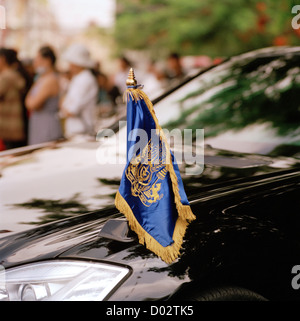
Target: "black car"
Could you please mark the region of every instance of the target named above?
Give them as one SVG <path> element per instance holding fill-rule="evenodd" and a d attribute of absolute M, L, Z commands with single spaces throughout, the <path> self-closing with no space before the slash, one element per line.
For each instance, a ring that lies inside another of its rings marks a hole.
<path fill-rule="evenodd" d="M 204 166 L 192 175 L 186 175 L 186 168 L 193 170 L 193 164 L 180 164 L 184 184 L 193 212 L 198 218 L 188 226 L 180 256 L 173 264 L 167 264 L 139 243 L 136 236 L 129 228 L 126 220 L 113 206 L 124 165 L 110 163 L 110 152 L 118 144 L 124 147 L 124 128 L 120 129 L 118 136 L 92 141 L 77 140 L 51 143 L 1 153 L 0 164 L 1 168 L 0 187 L 1 193 L 0 234 L 0 300 L 113 300 L 296 300 L 300 298 L 298 279 L 300 259 L 300 47 L 280 47 L 264 49 L 237 56 L 192 76 L 153 102 L 161 126 L 170 129 L 205 129 Z M 108 161 L 99 164 L 105 155 Z M 124 157 L 125 150 L 117 156 Z"/>

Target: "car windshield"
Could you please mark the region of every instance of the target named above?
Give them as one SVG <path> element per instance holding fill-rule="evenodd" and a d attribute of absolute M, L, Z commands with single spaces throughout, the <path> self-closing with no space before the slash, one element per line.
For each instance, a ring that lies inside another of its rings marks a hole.
<path fill-rule="evenodd" d="M 205 143 L 213 147 L 235 151 L 264 154 L 270 154 L 274 153 L 289 156 L 299 154 L 300 148 L 300 47 L 276 49 L 271 48 L 242 55 L 226 62 L 203 73 L 162 100 L 155 105 L 155 110 L 162 127 L 169 129 L 179 128 L 204 129 L 205 133 Z"/>

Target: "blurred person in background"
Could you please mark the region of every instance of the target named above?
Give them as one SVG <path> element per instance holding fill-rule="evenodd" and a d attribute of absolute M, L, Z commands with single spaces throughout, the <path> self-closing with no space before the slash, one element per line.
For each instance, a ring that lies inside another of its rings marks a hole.
<path fill-rule="evenodd" d="M 124 93 L 126 89 L 126 82 L 130 68 L 134 66 L 131 63 L 126 57 L 122 56 L 120 57 L 119 58 L 119 71 L 115 76 L 114 82 L 120 93 Z M 137 77 L 137 72 L 135 69 L 135 74 Z"/>
<path fill-rule="evenodd" d="M 144 77 L 144 79 L 142 79 L 142 83 L 147 91 L 147 93 L 150 99 L 154 99 L 161 95 L 164 91 L 167 86 L 166 87 L 164 74 L 157 68 L 155 61 L 151 60 L 153 61 L 150 61 L 147 67 L 146 73 Z"/>
<path fill-rule="evenodd" d="M 26 72 L 27 76 L 28 76 L 33 80 L 35 76 L 34 60 L 30 58 L 26 58 L 21 61 L 23 68 Z"/>
<path fill-rule="evenodd" d="M 109 116 L 114 115 L 117 111 L 117 98 L 121 95 L 117 86 L 113 84 L 113 83 L 108 77 L 108 76 L 101 72 L 98 72 L 96 76 L 97 76 L 98 86 L 99 86 L 98 99 L 98 106 L 100 106 L 100 114 L 102 113 L 101 110 L 104 110 L 108 115 Z M 102 108 L 105 107 L 107 108 Z"/>
<path fill-rule="evenodd" d="M 52 48 L 48 46 L 41 47 L 34 61 L 34 68 L 37 75 L 37 79 L 27 96 L 25 101 L 27 109 L 30 111 L 29 124 L 29 134 L 28 141 L 29 145 L 52 141 L 62 138 L 62 130 L 58 114 L 59 110 L 59 80 L 55 68 L 56 56 Z"/>
<path fill-rule="evenodd" d="M 20 147 L 26 145 L 26 129 L 24 121 L 22 98 L 26 89 L 26 81 L 17 70 L 19 63 L 17 56 L 17 52 L 15 50 L 2 48 L 0 50 L 0 138 L 4 144 L 6 149 L 10 149 Z"/>
<path fill-rule="evenodd" d="M 29 120 L 29 112 L 26 107 L 25 101 L 27 95 L 33 84 L 35 73 L 33 68 L 33 64 L 32 60 L 21 60 L 23 61 L 18 61 L 16 70 L 18 71 L 20 75 L 24 78 L 25 82 L 25 89 L 22 93 L 22 101 L 23 117 L 25 126 L 26 140 L 26 145 L 28 145 L 28 136 L 29 124 L 28 126 Z M 30 66 L 29 68 L 28 64 L 29 62 Z"/>
<path fill-rule="evenodd" d="M 170 85 L 173 85 L 178 83 L 184 79 L 185 75 L 185 73 L 183 67 L 181 63 L 180 56 L 176 53 L 172 53 L 168 56 L 167 63 L 166 77 L 168 80 Z"/>
<path fill-rule="evenodd" d="M 71 76 L 71 80 L 65 96 L 61 104 L 61 116 L 66 118 L 65 123 L 65 137 L 70 138 L 78 134 L 83 134 L 92 135 L 96 132 L 94 128 L 95 124 L 94 116 L 98 98 L 98 91 L 99 89 L 96 77 L 91 70 L 95 67 L 95 62 L 91 59 L 90 54 L 86 47 L 80 44 L 73 44 L 67 49 L 62 58 L 69 63 L 69 71 Z"/>

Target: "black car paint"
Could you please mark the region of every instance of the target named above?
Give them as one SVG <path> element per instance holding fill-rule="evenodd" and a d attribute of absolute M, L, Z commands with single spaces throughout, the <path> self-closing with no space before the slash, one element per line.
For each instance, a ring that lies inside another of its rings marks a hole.
<path fill-rule="evenodd" d="M 100 261 L 130 266 L 131 274 L 108 299 L 113 300 L 133 300 L 186 299 L 194 292 L 200 292 L 212 286 L 232 285 L 241 286 L 259 293 L 269 299 L 282 300 L 299 299 L 299 293 L 291 288 L 291 268 L 299 263 L 300 229 L 300 167 L 299 162 L 290 160 L 288 169 L 271 167 L 276 158 L 262 157 L 263 162 L 256 166 L 242 167 L 236 166 L 206 165 L 204 172 L 196 177 L 183 176 L 186 191 L 197 220 L 191 223 L 186 233 L 180 258 L 172 264 L 166 264 L 134 239 L 132 242 L 122 242 L 99 236 L 99 231 L 109 219 L 122 217 L 115 208 L 111 207 L 46 224 L 33 229 L 0 238 L 0 264 L 8 268 L 42 260 L 63 259 L 74 259 Z M 258 155 L 239 154 L 227 152 L 226 157 L 233 160 L 239 158 L 252 160 L 254 156 L 260 159 Z M 212 150 L 217 155 L 225 155 L 220 151 Z"/>
<path fill-rule="evenodd" d="M 297 292 L 291 288 L 291 268 L 297 264 L 300 237 L 298 233 L 300 221 L 298 214 L 300 210 L 299 194 L 300 190 L 300 168 L 296 170 L 288 170 L 270 174 L 260 175 L 251 179 L 243 178 L 236 179 L 229 184 L 220 183 L 206 191 L 195 194 L 191 199 L 192 210 L 197 216 L 197 220 L 190 225 L 187 231 L 181 256 L 177 262 L 167 265 L 137 242 L 121 242 L 99 237 L 99 232 L 107 220 L 122 216 L 113 208 L 78 216 L 74 218 L 47 224 L 31 230 L 0 239 L 1 263 L 7 268 L 26 263 L 59 258 L 94 260 L 130 266 L 132 274 L 112 296 L 110 300 L 150 300 L 165 299 L 171 296 L 175 299 L 186 297 L 181 291 L 201 290 L 211 285 L 230 284 L 239 285 L 254 290 L 270 299 L 295 299 Z M 186 284 L 192 286 L 188 290 Z"/>

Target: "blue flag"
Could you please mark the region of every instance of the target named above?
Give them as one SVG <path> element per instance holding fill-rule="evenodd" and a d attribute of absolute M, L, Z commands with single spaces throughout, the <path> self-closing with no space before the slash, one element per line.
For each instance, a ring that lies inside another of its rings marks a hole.
<path fill-rule="evenodd" d="M 127 107 L 127 162 L 115 200 L 115 205 L 126 217 L 132 230 L 137 233 L 140 244 L 145 244 L 147 248 L 162 258 L 165 262 L 170 263 L 178 257 L 186 229 L 189 222 L 195 219 L 188 202 L 178 167 L 157 119 L 151 102 L 145 93 L 137 86 L 129 86 L 126 91 Z"/>

